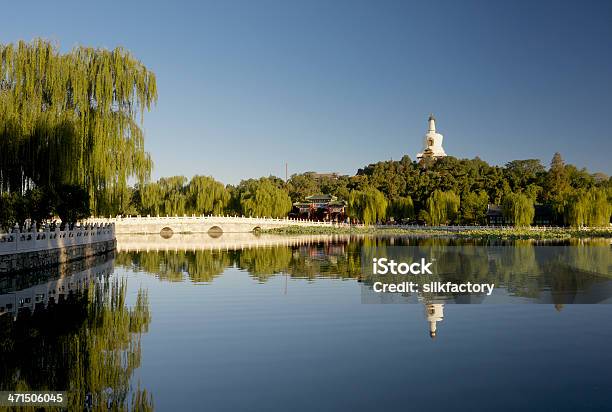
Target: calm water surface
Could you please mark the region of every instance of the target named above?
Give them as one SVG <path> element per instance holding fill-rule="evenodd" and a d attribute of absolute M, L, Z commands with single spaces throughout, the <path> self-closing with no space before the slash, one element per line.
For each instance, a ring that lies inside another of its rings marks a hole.
<path fill-rule="evenodd" d="M 421 240 L 344 238 L 279 241 L 276 239 L 216 239 L 198 249 L 187 239 L 170 239 L 160 249 L 159 239 L 144 238 L 119 239 L 119 252 L 114 259 L 99 258 L 68 269 L 63 277 L 55 273 L 29 274 L 0 282 L 0 305 L 3 305 L 0 386 L 4 390 L 37 389 L 71 390 L 71 404 L 75 410 L 84 404 L 87 392 L 94 400 L 94 409 L 105 410 L 109 403 L 119 409 L 236 411 L 236 410 L 609 410 L 612 401 L 612 304 L 563 304 L 570 283 L 578 290 L 605 288 L 610 277 L 610 243 L 565 244 L 577 253 L 573 269 L 555 265 L 554 277 L 544 272 L 550 268 L 538 260 L 534 245 L 502 245 L 513 250 L 523 248 L 510 271 L 491 271 L 491 262 L 486 265 L 505 297 L 505 304 L 457 305 L 451 299 L 436 300 L 435 315 L 429 312 L 432 296 L 411 296 L 413 304 L 362 304 L 363 289 L 368 287 L 361 264 L 364 248 L 389 244 L 434 247 L 476 246 L 469 242 Z M 549 297 L 558 304 L 517 304 Z M 429 330 L 433 319 L 437 329 L 434 340 Z M 483 272 L 471 266 L 470 277 Z M 50 298 L 52 290 L 63 296 Z"/>

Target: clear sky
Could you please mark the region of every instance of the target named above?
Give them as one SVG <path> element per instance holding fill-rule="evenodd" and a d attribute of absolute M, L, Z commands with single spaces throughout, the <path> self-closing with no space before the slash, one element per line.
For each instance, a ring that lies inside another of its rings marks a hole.
<path fill-rule="evenodd" d="M 414 156 L 420 150 L 429 112 L 435 113 L 447 154 L 466 158 L 480 157 L 496 165 L 516 159 L 539 158 L 547 165 L 556 150 L 576 166 L 612 174 L 612 1 L 330 1 L 146 1 L 13 2 L 1 10 L 0 41 L 4 43 L 41 37 L 59 42 L 64 51 L 78 44 L 111 48 L 125 46 L 158 76 L 159 103 L 145 118 L 146 146 L 155 161 L 153 176 L 208 174 L 226 183 L 237 183 L 243 178 L 276 175 L 283 178 L 287 161 L 290 173 L 312 171 L 354 174 L 357 168 L 376 161 Z"/>

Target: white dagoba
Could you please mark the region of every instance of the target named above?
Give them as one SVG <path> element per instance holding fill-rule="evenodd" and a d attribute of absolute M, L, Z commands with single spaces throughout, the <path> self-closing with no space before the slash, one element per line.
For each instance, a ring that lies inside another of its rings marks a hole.
<path fill-rule="evenodd" d="M 443 135 L 436 132 L 435 117 L 431 114 L 428 120 L 429 125 L 428 130 L 424 138 L 424 148 L 422 152 L 417 154 L 417 159 L 430 158 L 438 158 L 447 156 L 442 146 L 443 139 Z"/>

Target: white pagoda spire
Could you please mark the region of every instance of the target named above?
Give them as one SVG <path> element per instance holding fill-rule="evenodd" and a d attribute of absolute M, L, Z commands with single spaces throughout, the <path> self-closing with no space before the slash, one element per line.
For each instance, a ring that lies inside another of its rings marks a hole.
<path fill-rule="evenodd" d="M 428 129 L 426 134 L 424 137 L 424 146 L 423 151 L 417 154 L 417 159 L 428 158 L 436 158 L 445 157 L 446 154 L 442 146 L 443 139 L 443 135 L 436 132 L 435 116 L 431 114 L 428 119 Z"/>
<path fill-rule="evenodd" d="M 429 123 L 428 133 L 436 133 L 435 120 L 435 118 L 433 114 L 430 114 L 428 121 Z"/>

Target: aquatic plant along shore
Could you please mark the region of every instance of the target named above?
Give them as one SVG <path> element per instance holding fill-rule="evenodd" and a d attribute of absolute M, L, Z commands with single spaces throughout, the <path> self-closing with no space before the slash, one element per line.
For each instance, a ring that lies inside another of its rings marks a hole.
<path fill-rule="evenodd" d="M 612 228 L 587 228 L 583 229 L 561 228 L 520 228 L 506 227 L 502 228 L 464 227 L 428 227 L 424 226 L 404 227 L 382 226 L 326 227 L 305 227 L 292 226 L 282 228 L 267 230 L 262 233 L 286 235 L 309 234 L 359 234 L 382 235 L 403 235 L 441 237 L 472 238 L 521 239 L 557 239 L 580 238 L 612 238 Z"/>

